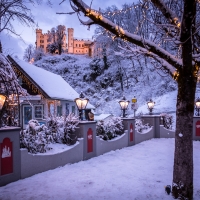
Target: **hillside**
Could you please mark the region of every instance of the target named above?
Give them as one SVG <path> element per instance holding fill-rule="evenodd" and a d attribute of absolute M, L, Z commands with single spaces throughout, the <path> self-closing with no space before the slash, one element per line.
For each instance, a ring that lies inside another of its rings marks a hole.
<path fill-rule="evenodd" d="M 120 56 L 109 55 L 106 59 L 94 59 L 81 55 L 74 55 L 62 54 L 64 55 L 46 56 L 42 59 L 34 63 L 36 65 L 47 70 L 60 75 L 79 93 L 83 91 L 90 101 L 96 108 L 95 113 L 110 113 L 119 116 L 121 112 L 118 102 L 122 97 L 123 95 L 130 101 L 135 95 L 139 106 L 145 104 L 151 97 L 154 101 L 154 98 L 176 90 L 176 84 L 174 80 L 167 76 L 162 76 L 155 72 L 155 69 L 151 67 L 151 65 L 146 64 L 142 61 L 139 63 Z M 128 114 L 130 115 L 133 113 L 129 106 Z M 137 111 L 145 113 L 149 110 L 143 111 Z"/>

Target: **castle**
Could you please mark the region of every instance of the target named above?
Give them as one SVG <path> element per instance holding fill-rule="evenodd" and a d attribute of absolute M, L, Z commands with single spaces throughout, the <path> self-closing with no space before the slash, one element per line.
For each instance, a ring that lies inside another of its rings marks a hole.
<path fill-rule="evenodd" d="M 72 28 L 68 28 L 67 31 L 67 36 L 65 35 L 63 39 L 63 43 L 62 47 L 64 51 L 65 52 L 71 54 L 78 54 L 87 55 L 91 57 L 93 56 L 94 42 L 88 39 L 78 39 L 74 38 L 74 29 Z M 47 45 L 52 43 L 53 42 L 49 39 L 51 34 L 48 30 L 48 33 L 42 33 L 42 29 L 36 29 L 36 48 L 42 48 L 46 53 L 48 52 L 47 47 Z"/>

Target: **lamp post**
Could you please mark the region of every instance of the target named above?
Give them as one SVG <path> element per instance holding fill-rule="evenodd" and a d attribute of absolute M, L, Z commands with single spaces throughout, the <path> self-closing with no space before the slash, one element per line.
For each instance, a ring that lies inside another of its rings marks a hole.
<path fill-rule="evenodd" d="M 195 114 L 196 116 L 200 116 L 200 98 L 198 97 L 195 102 L 195 107 L 196 113 Z"/>
<path fill-rule="evenodd" d="M 151 115 L 155 104 L 156 103 L 152 101 L 152 99 L 150 99 L 150 101 L 147 102 L 148 107 L 149 111 L 150 116 Z"/>
<path fill-rule="evenodd" d="M 89 99 L 85 98 L 82 92 L 81 92 L 79 96 L 79 98 L 77 98 L 74 100 L 78 108 L 79 112 L 79 116 L 80 120 L 83 120 L 83 112 L 82 112 L 86 107 L 88 103 Z"/>
<path fill-rule="evenodd" d="M 125 110 L 127 110 L 128 106 L 130 101 L 127 101 L 124 95 L 123 98 L 118 102 L 120 105 L 123 112 L 123 117 L 127 116 L 125 114 Z"/>

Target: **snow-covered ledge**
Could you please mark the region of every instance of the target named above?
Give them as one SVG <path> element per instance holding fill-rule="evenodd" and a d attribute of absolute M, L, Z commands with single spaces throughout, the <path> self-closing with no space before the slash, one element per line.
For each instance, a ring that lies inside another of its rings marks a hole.
<path fill-rule="evenodd" d="M 166 129 L 163 125 L 160 125 L 160 138 L 175 138 L 175 131 L 173 130 Z"/>
<path fill-rule="evenodd" d="M 152 126 L 150 129 L 146 131 L 141 133 L 136 130 L 135 131 L 135 144 L 141 143 L 141 142 L 152 139 L 152 137 L 153 139 L 155 134 L 154 133 L 154 129 Z"/>
<path fill-rule="evenodd" d="M 24 178 L 29 177 L 35 174 L 43 172 L 49 170 L 57 168 L 57 167 L 66 165 L 68 163 L 75 163 L 80 161 L 83 160 L 83 139 L 79 139 L 79 140 L 76 144 L 71 146 L 66 150 L 59 153 L 55 153 L 49 154 L 50 153 L 44 154 L 32 154 L 28 153 L 27 149 L 21 149 L 21 178 Z"/>
<path fill-rule="evenodd" d="M 128 132 L 126 129 L 125 131 L 122 135 L 115 138 L 111 140 L 108 140 L 106 141 L 102 139 L 98 136 L 96 136 L 96 156 L 98 156 L 110 151 L 120 149 L 128 146 Z"/>

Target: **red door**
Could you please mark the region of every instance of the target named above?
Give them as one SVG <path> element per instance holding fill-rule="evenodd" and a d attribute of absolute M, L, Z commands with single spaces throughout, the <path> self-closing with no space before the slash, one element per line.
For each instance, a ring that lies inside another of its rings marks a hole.
<path fill-rule="evenodd" d="M 200 121 L 197 121 L 196 124 L 196 136 L 200 136 Z"/>
<path fill-rule="evenodd" d="M 130 127 L 130 140 L 132 143 L 133 139 L 133 124 L 131 122 Z"/>
<path fill-rule="evenodd" d="M 3 143 L 2 142 L 0 150 L 1 160 L 1 175 L 3 175 L 8 174 L 13 172 L 13 158 L 12 143 L 9 138 L 4 138 Z"/>
<path fill-rule="evenodd" d="M 87 151 L 88 153 L 93 152 L 93 132 L 91 128 L 89 128 L 87 134 Z"/>

